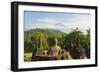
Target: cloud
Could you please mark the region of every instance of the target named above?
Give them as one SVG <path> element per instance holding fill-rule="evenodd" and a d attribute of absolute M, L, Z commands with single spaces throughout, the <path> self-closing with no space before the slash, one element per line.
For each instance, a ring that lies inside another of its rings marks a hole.
<path fill-rule="evenodd" d="M 69 19 L 68 19 L 61 17 L 63 18 L 59 18 L 55 17 L 57 18 L 49 17 L 37 18 L 35 22 L 32 23 L 25 26 L 25 28 L 26 30 L 39 28 L 44 29 L 52 29 L 61 30 L 61 31 L 66 33 L 71 31 L 71 29 L 75 29 L 76 27 L 80 28 L 82 32 L 84 32 L 89 28 L 91 23 L 90 24 L 91 20 L 90 15 L 78 15 L 73 17 Z"/>
<path fill-rule="evenodd" d="M 59 22 L 59 23 L 54 24 L 54 26 L 59 27 L 67 27 L 63 24 L 61 23 L 63 22 Z"/>
<path fill-rule="evenodd" d="M 45 17 L 47 18 L 41 18 L 40 20 L 40 18 L 35 21 L 42 22 L 48 22 L 49 23 L 54 22 L 56 21 L 52 18 L 51 18 Z"/>

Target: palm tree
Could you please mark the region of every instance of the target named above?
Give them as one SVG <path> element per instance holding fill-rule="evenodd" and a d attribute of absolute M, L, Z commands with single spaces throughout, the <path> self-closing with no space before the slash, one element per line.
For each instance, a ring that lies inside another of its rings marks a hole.
<path fill-rule="evenodd" d="M 46 36 L 42 33 L 41 32 L 37 32 L 32 36 L 34 36 L 36 45 L 37 45 L 37 48 L 43 48 L 43 45 L 46 44 L 47 44 L 47 40 Z M 34 40 L 33 39 L 33 41 L 34 41 Z"/>

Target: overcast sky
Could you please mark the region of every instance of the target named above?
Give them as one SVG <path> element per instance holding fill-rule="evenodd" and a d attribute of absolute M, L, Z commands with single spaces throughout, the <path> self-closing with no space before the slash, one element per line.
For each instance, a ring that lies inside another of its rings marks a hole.
<path fill-rule="evenodd" d="M 76 28 L 77 27 L 83 32 L 85 33 L 87 29 L 89 29 L 91 22 L 90 24 L 91 20 L 91 15 L 89 14 L 84 13 L 86 14 L 83 13 L 79 14 L 80 13 L 64 13 L 58 12 L 60 13 L 54 12 L 40 12 L 28 11 L 24 11 L 24 23 L 25 23 L 24 27 L 25 31 L 27 30 L 39 28 L 44 29 L 52 29 L 59 30 L 66 33 L 70 32 L 71 30 Z"/>

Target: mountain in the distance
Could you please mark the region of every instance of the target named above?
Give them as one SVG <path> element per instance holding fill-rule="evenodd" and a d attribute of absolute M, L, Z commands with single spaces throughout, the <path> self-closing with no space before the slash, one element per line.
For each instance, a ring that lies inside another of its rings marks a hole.
<path fill-rule="evenodd" d="M 32 34 L 34 34 L 36 32 L 40 32 L 44 34 L 49 37 L 56 37 L 61 38 L 67 34 L 63 32 L 62 32 L 59 30 L 47 29 L 40 29 L 36 28 L 38 29 L 33 29 L 26 31 L 25 30 L 25 34 L 29 34 L 27 33 Z"/>

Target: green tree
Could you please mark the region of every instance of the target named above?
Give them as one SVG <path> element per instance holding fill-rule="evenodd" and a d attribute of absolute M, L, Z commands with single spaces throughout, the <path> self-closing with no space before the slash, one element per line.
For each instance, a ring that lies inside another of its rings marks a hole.
<path fill-rule="evenodd" d="M 87 43 L 89 42 L 87 35 L 86 35 L 82 32 L 78 29 L 80 28 L 75 28 L 77 29 L 72 29 L 72 31 L 68 34 L 66 35 L 64 39 L 62 44 L 64 49 L 69 50 L 71 49 L 72 44 L 73 44 L 77 46 L 80 44 L 83 46 Z"/>
<path fill-rule="evenodd" d="M 34 32 L 36 33 L 32 34 L 31 38 L 32 42 L 32 45 L 33 43 L 35 47 L 36 45 L 36 48 L 47 48 L 48 46 L 47 42 L 47 38 L 43 33 L 39 32 Z"/>

